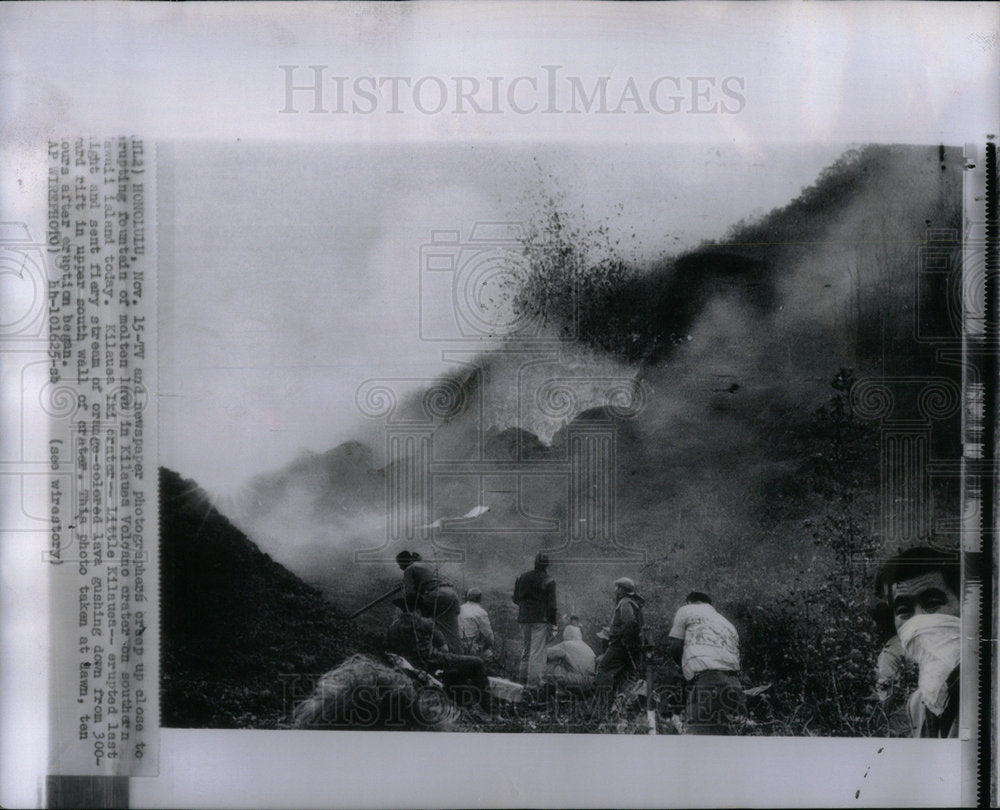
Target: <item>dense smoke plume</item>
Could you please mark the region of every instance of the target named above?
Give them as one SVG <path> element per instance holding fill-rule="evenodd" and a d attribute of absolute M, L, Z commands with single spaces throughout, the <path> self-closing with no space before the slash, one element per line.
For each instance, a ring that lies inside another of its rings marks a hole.
<path fill-rule="evenodd" d="M 573 564 L 574 547 L 566 548 L 569 488 L 556 475 L 529 480 L 497 475 L 483 490 L 470 476 L 446 476 L 436 482 L 431 520 L 461 515 L 485 499 L 491 510 L 468 526 L 436 534 L 442 559 L 450 548 L 465 558 L 441 568 L 460 587 L 479 586 L 502 624 L 510 621 L 512 580 L 540 547 L 554 549 L 561 608 L 598 627 L 610 611 L 610 581 L 621 575 L 633 576 L 649 599 L 649 615 L 662 624 L 689 589 L 715 591 L 723 603 L 764 601 L 786 582 L 816 580 L 831 558 L 815 541 L 814 527 L 830 504 L 810 479 L 812 414 L 835 394 L 830 384 L 844 368 L 854 377 L 955 373 L 935 365 L 933 349 L 913 339 L 917 323 L 951 329 L 949 302 L 918 296 L 917 251 L 929 230 L 959 229 L 960 181 L 958 151 L 913 147 L 869 147 L 848 152 L 795 200 L 759 219 L 735 225 L 724 239 L 649 265 L 635 262 L 601 233 L 542 201 L 523 249 L 532 274 L 511 299 L 553 341 L 541 356 L 512 339 L 501 351 L 469 357 L 436 384 L 448 390 L 454 403 L 435 417 L 435 453 L 450 461 L 548 462 L 565 457 L 568 432 L 586 420 L 609 419 L 615 426 L 615 539 L 636 553 L 597 566 Z M 287 468 L 251 481 L 238 501 L 223 507 L 262 549 L 345 606 L 355 606 L 399 578 L 391 564 L 356 564 L 353 552 L 378 545 L 385 536 L 386 478 L 392 475 L 378 439 L 368 445 L 350 442 L 326 453 L 305 455 Z M 878 468 L 858 468 L 856 506 L 878 534 Z M 549 380 L 565 380 L 574 394 L 545 409 L 533 394 Z M 424 394 L 417 394 L 399 408 L 419 410 Z M 419 550 L 431 558 L 436 551 L 425 541 Z M 616 399 L 608 399 L 609 380 L 615 381 Z"/>

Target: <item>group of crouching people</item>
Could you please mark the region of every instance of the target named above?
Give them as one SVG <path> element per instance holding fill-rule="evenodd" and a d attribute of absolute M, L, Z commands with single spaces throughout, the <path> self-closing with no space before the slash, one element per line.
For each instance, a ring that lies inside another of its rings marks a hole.
<path fill-rule="evenodd" d="M 878 659 L 876 691 L 880 699 L 898 707 L 889 734 L 919 737 L 955 737 L 958 731 L 960 639 L 959 555 L 930 548 L 913 548 L 894 557 L 881 567 L 875 584 L 880 610 L 892 634 Z M 605 647 L 599 656 L 584 640 L 578 616 L 570 616 L 559 643 L 556 582 L 549 574 L 549 557 L 540 551 L 532 569 L 518 576 L 513 591 L 523 641 L 518 677 L 522 702 L 537 703 L 562 694 L 583 698 L 596 710 L 607 710 L 616 695 L 642 677 L 645 661 L 643 600 L 631 578 L 614 580 L 614 607 L 609 624 L 596 635 Z M 495 638 L 478 589 L 467 590 L 463 604 L 454 588 L 420 554 L 404 551 L 395 558 L 403 573 L 403 595 L 393 603 L 400 609 L 386 636 L 387 650 L 438 676 L 447 689 L 462 690 L 483 708 L 489 708 Z M 747 709 L 740 677 L 739 637 L 736 628 L 714 608 L 709 594 L 693 590 L 673 616 L 667 649 L 685 677 L 685 733 L 728 734 Z M 901 698 L 902 673 L 907 666 L 914 670 L 917 686 Z"/>
<path fill-rule="evenodd" d="M 579 617 L 572 614 L 562 631 L 562 640 L 555 644 L 559 630 L 555 580 L 548 574 L 549 558 L 543 553 L 537 554 L 532 568 L 517 578 L 513 591 L 523 643 L 518 676 L 521 704 L 539 704 L 559 696 L 583 699 L 594 713 L 607 713 L 616 695 L 643 675 L 645 654 L 643 609 L 644 601 L 631 578 L 623 577 L 613 581 L 614 607 L 609 624 L 596 635 L 604 647 L 599 656 L 584 639 Z M 434 566 L 415 553 L 404 551 L 395 558 L 403 573 L 403 595 L 392 603 L 400 610 L 387 632 L 386 649 L 433 673 L 452 691 L 464 691 L 464 703 L 472 693 L 482 708 L 489 707 L 491 688 L 488 672 L 494 667 L 495 638 L 479 589 L 469 589 L 462 604 L 455 589 L 438 574 Z M 729 732 L 731 718 L 743 714 L 744 700 L 739 678 L 739 638 L 733 625 L 712 607 L 709 595 L 694 591 L 676 615 L 671 630 L 671 652 L 689 682 L 686 729 L 691 733 L 722 734 Z"/>

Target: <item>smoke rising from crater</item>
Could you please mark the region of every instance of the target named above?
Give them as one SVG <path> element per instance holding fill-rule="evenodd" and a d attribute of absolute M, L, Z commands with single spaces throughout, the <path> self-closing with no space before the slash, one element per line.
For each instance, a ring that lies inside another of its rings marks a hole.
<path fill-rule="evenodd" d="M 625 574 L 657 587 L 651 612 L 669 614 L 684 592 L 693 588 L 728 591 L 753 601 L 776 582 L 803 575 L 823 562 L 806 521 L 825 507 L 800 477 L 811 414 L 833 394 L 829 383 L 843 366 L 863 374 L 913 373 L 933 367 L 934 359 L 913 338 L 915 318 L 941 319 L 941 309 L 916 310 L 914 257 L 927 228 L 958 227 L 958 153 L 911 147 L 871 147 L 847 154 L 789 205 L 731 229 L 726 238 L 657 262 L 632 262 L 598 226 L 568 227 L 573 218 L 542 203 L 525 247 L 533 274 L 517 301 L 555 341 L 544 348 L 510 339 L 499 350 L 453 357 L 456 370 L 438 379 L 455 401 L 433 417 L 436 458 L 464 462 L 487 459 L 518 463 L 526 451 L 540 464 L 563 458 L 566 431 L 593 411 L 611 411 L 608 390 L 631 390 L 642 406 L 616 416 L 614 509 L 618 542 L 646 555 L 599 567 L 554 564 L 565 606 L 595 617 L 607 608 L 606 580 Z M 252 538 L 295 571 L 342 597 L 346 579 L 362 583 L 398 577 L 392 566 L 352 567 L 353 553 L 385 538 L 386 461 L 378 425 L 369 447 L 344 445 L 326 454 L 311 455 L 250 487 L 256 504 L 237 519 Z M 465 554 L 464 562 L 443 564 L 443 571 L 460 585 L 477 584 L 499 606 L 506 606 L 513 578 L 539 547 L 559 548 L 568 534 L 567 487 L 557 474 L 526 487 L 516 474 L 481 484 L 457 474 L 438 479 L 428 521 L 461 513 L 485 499 L 491 511 L 475 524 L 481 531 L 437 538 Z M 418 413 L 430 388 L 400 398 L 400 413 Z M 877 525 L 877 497 L 864 491 L 872 525 Z"/>

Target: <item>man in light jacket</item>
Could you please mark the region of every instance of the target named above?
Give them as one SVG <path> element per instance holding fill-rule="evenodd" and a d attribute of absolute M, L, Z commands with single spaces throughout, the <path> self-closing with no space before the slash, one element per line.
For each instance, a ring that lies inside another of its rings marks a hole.
<path fill-rule="evenodd" d="M 583 641 L 580 627 L 569 625 L 564 628 L 562 642 L 547 648 L 547 667 L 545 678 L 547 682 L 560 686 L 586 690 L 590 689 L 593 685 L 595 674 L 595 652 Z"/>
<path fill-rule="evenodd" d="M 488 612 L 481 606 L 482 594 L 478 588 L 469 588 L 466 593 L 466 600 L 461 606 L 459 617 L 459 624 L 465 653 L 469 655 L 476 655 L 487 661 L 492 660 L 493 654 L 494 636 Z"/>

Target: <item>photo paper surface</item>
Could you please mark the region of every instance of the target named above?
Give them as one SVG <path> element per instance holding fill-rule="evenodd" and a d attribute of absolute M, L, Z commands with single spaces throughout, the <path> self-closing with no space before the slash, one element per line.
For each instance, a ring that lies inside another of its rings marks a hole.
<path fill-rule="evenodd" d="M 21 771 L 9 803 L 138 806 L 526 806 L 975 804 L 989 728 L 991 645 L 981 643 L 992 616 L 995 388 L 990 264 L 995 227 L 995 11 L 973 5 L 946 22 L 943 6 L 658 6 L 301 4 L 166 9 L 99 5 L 4 12 L 11 44 L 3 204 L 4 318 L 5 748 Z M 115 54 L 105 65 L 79 42 L 44 61 L 28 46 L 74 28 Z M 70 70 L 74 58 L 96 71 L 88 84 Z"/>

